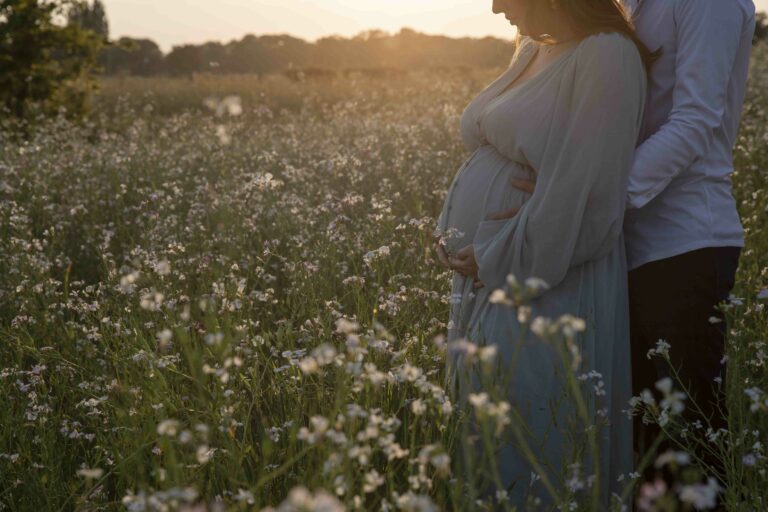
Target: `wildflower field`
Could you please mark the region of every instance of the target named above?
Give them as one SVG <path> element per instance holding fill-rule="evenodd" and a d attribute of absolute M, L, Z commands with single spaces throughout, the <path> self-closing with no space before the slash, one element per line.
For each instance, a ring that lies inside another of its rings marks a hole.
<path fill-rule="evenodd" d="M 8 120 L 0 120 L 0 510 L 317 510 L 509 510 L 502 494 L 482 500 L 455 464 L 465 414 L 444 388 L 450 274 L 437 265 L 430 248 L 435 219 L 453 174 L 466 156 L 457 132 L 463 106 L 501 70 L 417 72 L 394 77 L 356 76 L 294 80 L 283 77 L 116 78 L 105 81 L 89 121 L 76 125 L 62 118 L 42 121 L 24 138 Z M 757 48 L 736 156 L 735 189 L 748 240 L 729 307 L 728 389 L 730 431 L 708 432 L 703 425 L 684 425 L 693 444 L 701 440 L 723 457 L 727 471 L 724 498 L 731 511 L 768 509 L 768 132 L 768 47 Z M 709 487 L 694 486 L 648 490 L 640 507 L 650 510 L 706 509 Z M 583 485 L 569 485 L 561 500 L 565 510 L 591 510 L 588 474 Z M 696 465 L 682 446 L 669 462 L 692 472 Z"/>

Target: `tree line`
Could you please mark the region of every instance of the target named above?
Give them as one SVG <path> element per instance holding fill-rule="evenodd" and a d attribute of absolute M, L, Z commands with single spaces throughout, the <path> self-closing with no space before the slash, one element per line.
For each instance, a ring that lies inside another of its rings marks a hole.
<path fill-rule="evenodd" d="M 289 35 L 251 35 L 226 43 L 213 42 L 175 46 L 166 55 L 151 39 L 123 38 L 111 41 L 106 10 L 101 0 L 0 0 L 0 121 L 4 112 L 22 118 L 64 111 L 78 116 L 86 111 L 90 93 L 95 87 L 98 74 L 151 76 L 155 75 L 188 76 L 197 73 L 276 73 L 318 75 L 344 70 L 392 71 L 399 72 L 426 68 L 497 67 L 509 64 L 514 42 L 495 38 L 456 38 L 424 34 L 406 28 L 393 35 L 376 29 L 348 38 L 330 35 L 311 43 Z M 759 13 L 754 42 L 768 39 L 768 19 L 764 13 Z"/>
<path fill-rule="evenodd" d="M 178 76 L 204 72 L 211 73 L 253 73 L 262 74 L 301 70 L 318 72 L 322 70 L 379 69 L 411 70 L 435 67 L 496 67 L 508 64 L 515 44 L 511 41 L 490 37 L 480 38 L 455 38 L 419 33 L 407 27 L 394 34 L 372 29 L 349 38 L 337 36 L 324 37 L 313 43 L 288 35 L 249 35 L 229 43 L 211 42 L 197 45 L 189 44 L 175 46 L 165 55 L 156 43 L 150 39 L 122 38 L 103 50 L 99 60 L 104 73 L 108 75 L 124 74 L 147 76 L 160 74 Z M 768 20 L 765 13 L 759 13 L 754 42 L 768 39 Z M 106 22 L 94 21 L 96 27 L 106 26 Z"/>
<path fill-rule="evenodd" d="M 331 36 L 310 42 L 288 35 L 250 35 L 228 43 L 210 42 L 203 44 L 174 46 L 169 53 L 163 54 L 157 44 L 148 39 L 121 38 L 110 47 L 103 50 L 100 61 L 105 74 L 158 75 L 189 75 L 195 73 L 251 73 L 262 74 L 300 70 L 339 70 L 373 68 L 383 68 L 409 70 L 436 67 L 493 67 L 508 64 L 514 47 L 513 42 L 490 37 L 480 39 L 468 38 L 460 39 L 424 34 L 405 28 L 394 34 L 376 30 L 364 32 L 350 38 Z"/>
<path fill-rule="evenodd" d="M 363 69 L 409 70 L 436 67 L 495 67 L 509 63 L 514 46 L 512 41 L 490 37 L 480 38 L 452 38 L 444 36 L 422 34 L 406 27 L 393 35 L 379 30 L 369 30 L 350 38 L 335 36 L 324 37 L 313 43 L 288 35 L 249 35 L 229 43 L 211 42 L 197 45 L 189 44 L 175 46 L 166 55 L 152 39 L 123 37 L 109 43 L 109 26 L 106 12 L 101 0 L 86 1 L 82 0 L 73 3 L 68 12 L 68 24 L 98 35 L 106 44 L 99 52 L 98 63 L 102 73 L 109 75 L 123 74 L 144 76 L 161 75 L 190 75 L 196 73 L 250 73 L 263 74 L 281 72 Z"/>

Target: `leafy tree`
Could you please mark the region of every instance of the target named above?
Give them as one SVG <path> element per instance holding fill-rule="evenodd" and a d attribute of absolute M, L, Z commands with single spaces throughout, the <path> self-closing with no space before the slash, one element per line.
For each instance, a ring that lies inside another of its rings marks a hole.
<path fill-rule="evenodd" d="M 94 0 L 92 4 L 81 0 L 75 1 L 68 11 L 67 15 L 68 25 L 75 25 L 87 30 L 91 30 L 102 37 L 105 42 L 109 39 L 109 27 L 105 8 L 100 0 Z"/>
<path fill-rule="evenodd" d="M 66 0 L 0 0 L 0 104 L 12 114 L 20 118 L 39 113 L 52 113 L 63 107 L 71 114 L 83 114 L 89 95 L 95 85 L 92 77 L 98 52 L 102 44 L 100 36 L 89 30 L 83 30 L 75 25 L 60 25 L 56 20 L 65 19 L 72 4 Z"/>
<path fill-rule="evenodd" d="M 760 41 L 768 40 L 768 15 L 764 12 L 758 12 L 756 18 L 756 22 L 755 33 L 753 43 L 756 44 Z"/>

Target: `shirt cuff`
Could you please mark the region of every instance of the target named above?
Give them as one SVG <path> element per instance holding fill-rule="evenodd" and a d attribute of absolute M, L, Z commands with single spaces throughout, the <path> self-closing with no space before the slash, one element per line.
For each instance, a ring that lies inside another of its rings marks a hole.
<path fill-rule="evenodd" d="M 631 186 L 627 198 L 627 209 L 638 209 L 643 207 L 652 200 L 664 191 L 672 180 L 672 177 L 668 176 L 662 180 L 655 183 L 655 186 L 639 191 L 634 191 Z"/>

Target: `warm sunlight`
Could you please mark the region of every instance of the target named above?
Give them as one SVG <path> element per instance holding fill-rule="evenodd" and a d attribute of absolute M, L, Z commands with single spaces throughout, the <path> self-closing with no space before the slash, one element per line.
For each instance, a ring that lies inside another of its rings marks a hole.
<path fill-rule="evenodd" d="M 759 511 L 768 503 L 768 16 L 768 0 L 641 0 L 630 21 L 619 0 L 0 0 L 0 511 L 259 512 L 670 511 Z"/>
<path fill-rule="evenodd" d="M 203 0 L 104 0 L 110 19 L 113 34 L 152 38 L 166 51 L 174 45 L 186 43 L 200 43 L 211 40 L 227 41 L 241 37 L 246 34 L 263 34 L 286 33 L 310 40 L 333 34 L 350 36 L 369 29 L 379 29 L 394 32 L 405 26 L 422 32 L 459 37 L 464 36 L 481 37 L 489 35 L 502 38 L 514 38 L 514 31 L 502 16 L 491 14 L 491 0 L 223 0 L 215 2 Z M 768 10 L 768 0 L 755 0 L 758 10 Z"/>
<path fill-rule="evenodd" d="M 156 41 L 166 50 L 177 44 L 206 42 L 210 40 L 229 41 L 249 33 L 256 34 L 286 33 L 310 40 L 333 34 L 350 36 L 369 29 L 379 29 L 394 32 L 405 26 L 419 31 L 456 37 L 466 36 L 481 37 L 489 35 L 504 38 L 514 38 L 514 30 L 503 17 L 491 13 L 491 0 L 223 0 L 213 2 L 198 0 L 105 0 L 113 34 L 148 37 Z"/>

